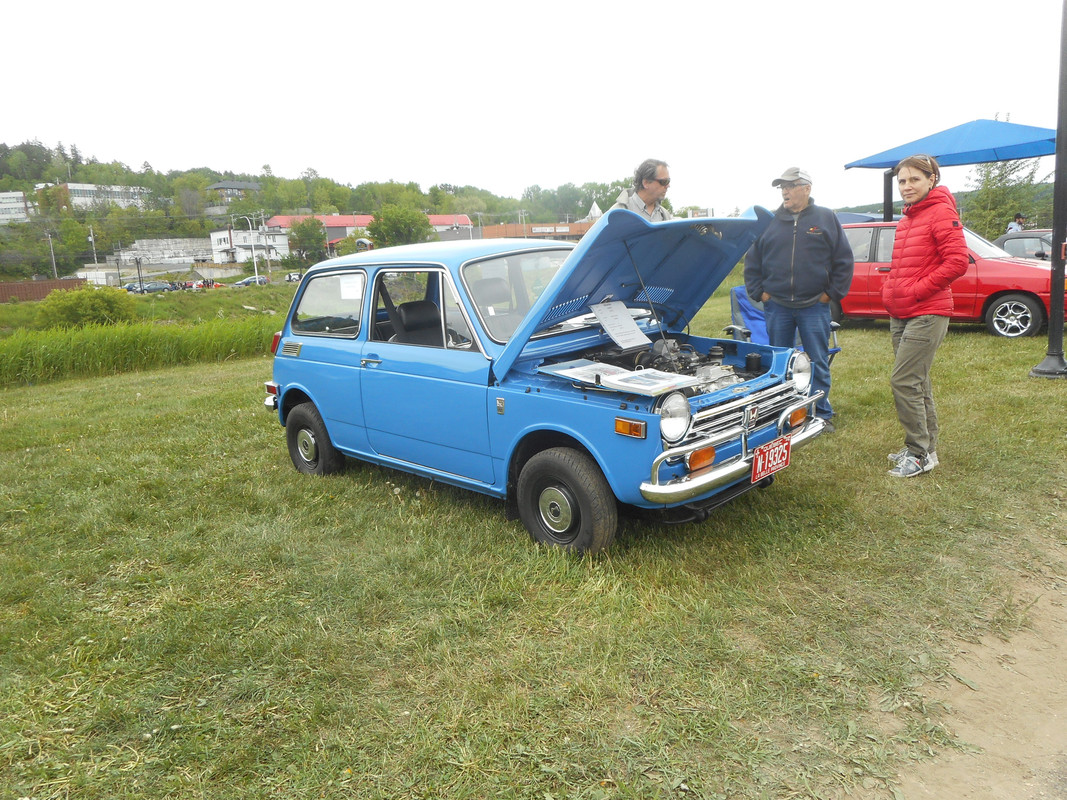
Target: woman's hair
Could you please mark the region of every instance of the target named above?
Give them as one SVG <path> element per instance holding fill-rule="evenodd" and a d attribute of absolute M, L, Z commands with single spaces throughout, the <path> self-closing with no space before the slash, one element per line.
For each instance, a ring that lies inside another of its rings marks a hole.
<path fill-rule="evenodd" d="M 645 180 L 654 180 L 660 166 L 667 167 L 666 162 L 654 159 L 647 159 L 636 168 L 634 176 L 634 190 L 641 190 Z"/>
<path fill-rule="evenodd" d="M 929 177 L 933 177 L 935 186 L 940 182 L 940 169 L 938 163 L 934 157 L 923 154 L 918 154 L 902 159 L 893 170 L 893 175 L 897 176 L 902 168 L 910 167 L 919 170 Z"/>

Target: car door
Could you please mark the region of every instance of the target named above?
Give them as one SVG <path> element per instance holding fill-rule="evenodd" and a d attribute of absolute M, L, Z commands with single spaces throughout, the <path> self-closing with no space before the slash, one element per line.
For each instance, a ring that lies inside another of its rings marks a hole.
<path fill-rule="evenodd" d="M 896 226 L 882 226 L 874 229 L 873 250 L 868 272 L 868 287 L 866 298 L 869 303 L 868 313 L 880 316 L 888 316 L 882 301 L 882 289 L 888 277 L 891 266 L 893 246 L 896 230 Z"/>
<path fill-rule="evenodd" d="M 869 313 L 871 303 L 869 293 L 869 272 L 872 266 L 870 262 L 874 229 L 870 227 L 845 228 L 845 233 L 853 253 L 854 261 L 853 277 L 848 295 L 840 302 L 844 315 Z"/>
<path fill-rule="evenodd" d="M 489 447 L 487 404 L 490 362 L 477 345 L 448 273 L 442 269 L 390 268 L 378 273 L 375 282 L 375 319 L 387 318 L 389 323 L 378 324 L 362 356 L 361 395 L 369 445 L 379 456 L 485 484 L 493 483 L 494 473 Z"/>
<path fill-rule="evenodd" d="M 361 271 L 318 274 L 301 288 L 290 322 L 290 337 L 282 343 L 275 360 L 275 381 L 298 387 L 312 399 L 326 424 L 332 443 L 340 449 L 358 453 L 367 452 L 360 389 L 363 309 L 367 276 Z"/>

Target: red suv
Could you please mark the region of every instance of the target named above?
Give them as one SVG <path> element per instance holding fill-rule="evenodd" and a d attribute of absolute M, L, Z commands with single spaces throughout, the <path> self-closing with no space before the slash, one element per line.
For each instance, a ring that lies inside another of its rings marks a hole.
<path fill-rule="evenodd" d="M 966 273 L 951 284 L 954 303 L 953 322 L 984 322 L 991 334 L 1008 337 L 1031 336 L 1037 334 L 1047 319 L 1050 307 L 1051 268 L 1048 262 L 1013 257 L 1008 253 L 969 230 L 964 229 L 969 252 L 969 265 Z M 889 318 L 881 299 L 881 288 L 889 272 L 896 222 L 870 222 L 843 225 L 855 257 L 855 272 L 849 293 L 835 310 L 837 319 L 860 318 Z"/>

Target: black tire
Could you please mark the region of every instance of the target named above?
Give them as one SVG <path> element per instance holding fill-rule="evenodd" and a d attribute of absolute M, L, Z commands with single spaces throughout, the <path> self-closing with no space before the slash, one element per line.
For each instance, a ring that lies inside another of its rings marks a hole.
<path fill-rule="evenodd" d="M 312 403 L 306 402 L 297 406 L 290 411 L 286 420 L 286 435 L 289 454 L 296 469 L 302 473 L 314 475 L 326 475 L 341 471 L 345 465 L 345 456 L 332 445 L 320 414 Z"/>
<path fill-rule="evenodd" d="M 1012 338 L 1034 336 L 1039 332 L 1044 322 L 1044 310 L 1040 302 L 1028 295 L 1014 293 L 1000 296 L 990 304 L 984 319 L 988 330 L 992 335 Z"/>
<path fill-rule="evenodd" d="M 540 452 L 527 462 L 518 478 L 517 501 L 520 517 L 531 536 L 537 542 L 574 551 L 596 553 L 610 546 L 615 536 L 618 523 L 618 511 L 615 497 L 597 464 L 586 454 L 571 448 L 559 447 Z"/>

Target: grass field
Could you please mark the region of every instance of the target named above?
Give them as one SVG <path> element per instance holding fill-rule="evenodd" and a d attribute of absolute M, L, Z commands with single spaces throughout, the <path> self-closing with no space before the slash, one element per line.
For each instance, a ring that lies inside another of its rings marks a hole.
<path fill-rule="evenodd" d="M 1012 592 L 1019 570 L 1064 570 L 1049 561 L 1048 541 L 1066 541 L 1064 383 L 1026 377 L 1044 355 L 1043 340 L 996 340 L 977 327 L 953 327 L 939 355 L 934 381 L 943 423 L 939 470 L 906 482 L 886 477 L 886 454 L 901 444 L 887 383 L 890 348 L 884 323 L 846 327 L 834 371 L 839 430 L 800 452 L 771 488 L 744 496 L 702 523 L 674 527 L 628 518 L 612 550 L 598 558 L 578 558 L 537 548 L 495 500 L 354 462 L 345 474 L 317 480 L 295 473 L 286 455 L 282 428 L 261 403 L 270 358 L 261 357 L 0 390 L 0 796 L 44 798 L 743 798 L 831 798 L 858 789 L 892 798 L 891 777 L 902 762 L 958 745 L 923 689 L 944 678 L 954 642 L 992 632 L 1008 635 L 1025 621 L 1026 603 Z M 710 333 L 727 321 L 721 295 L 701 315 L 695 328 Z"/>

